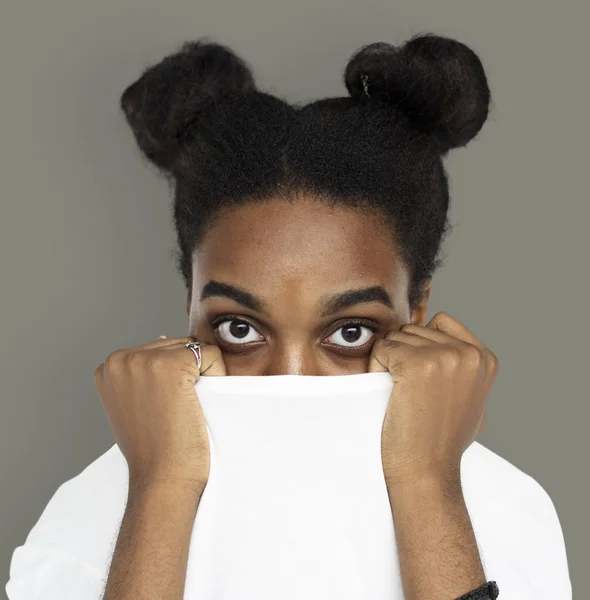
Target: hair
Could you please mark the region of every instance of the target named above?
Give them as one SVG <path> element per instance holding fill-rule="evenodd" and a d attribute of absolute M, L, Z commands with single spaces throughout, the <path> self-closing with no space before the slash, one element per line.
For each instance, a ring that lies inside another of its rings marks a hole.
<path fill-rule="evenodd" d="M 174 259 L 189 291 L 192 285 L 192 257 L 221 209 L 280 198 L 293 202 L 309 196 L 332 205 L 353 207 L 386 223 L 410 275 L 409 303 L 412 310 L 422 298 L 422 285 L 442 263 L 438 250 L 451 227 L 447 219 L 449 200 L 448 178 L 441 158 L 452 148 L 465 146 L 481 129 L 488 116 L 490 93 L 482 62 L 467 45 L 442 36 L 425 33 L 414 36 L 400 47 L 383 42 L 370 44 L 355 51 L 344 70 L 344 82 L 349 96 L 321 99 L 305 104 L 291 103 L 257 89 L 250 67 L 228 47 L 203 39 L 188 42 L 156 64 L 145 69 L 142 75 L 125 89 L 119 102 L 142 153 L 174 186 L 174 218 L 178 244 Z"/>

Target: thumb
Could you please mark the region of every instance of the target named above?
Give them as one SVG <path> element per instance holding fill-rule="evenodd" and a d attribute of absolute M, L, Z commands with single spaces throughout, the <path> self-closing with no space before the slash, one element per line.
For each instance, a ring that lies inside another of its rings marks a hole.
<path fill-rule="evenodd" d="M 378 359 L 378 356 L 384 357 L 385 355 L 383 349 L 379 343 L 375 343 L 372 348 L 369 359 L 368 371 L 369 373 L 376 372 L 389 372 L 388 366 Z"/>
<path fill-rule="evenodd" d="M 387 368 L 375 358 L 371 357 L 369 360 L 369 364 L 368 371 L 369 373 L 376 372 L 388 372 L 388 368 Z"/>

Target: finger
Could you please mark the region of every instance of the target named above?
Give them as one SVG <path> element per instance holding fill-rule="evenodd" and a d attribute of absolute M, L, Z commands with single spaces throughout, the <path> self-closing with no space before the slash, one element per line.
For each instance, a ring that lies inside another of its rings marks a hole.
<path fill-rule="evenodd" d="M 221 349 L 217 346 L 213 344 L 209 344 L 201 343 L 201 366 L 199 370 L 200 375 L 211 376 L 227 376 L 227 370 Z M 197 365 L 196 357 L 191 349 L 187 348 L 185 349 L 191 353 L 194 364 Z M 182 344 L 179 348 L 182 349 Z"/>
<path fill-rule="evenodd" d="M 463 341 L 444 331 L 439 329 L 434 329 L 429 326 L 434 322 L 431 320 L 427 326 L 418 325 L 409 323 L 401 326 L 400 332 L 417 336 L 430 340 L 437 343 L 448 345 L 460 345 L 464 343 Z"/>
<path fill-rule="evenodd" d="M 195 341 L 195 339 L 191 337 L 181 338 L 162 339 L 162 335 L 158 340 L 154 341 L 134 347 L 122 349 L 119 352 L 126 352 L 135 351 L 133 352 L 146 351 L 156 349 L 166 349 L 183 347 L 188 341 Z M 96 381 L 96 379 L 104 376 L 105 362 L 103 361 L 95 370 L 94 376 Z"/>
<path fill-rule="evenodd" d="M 487 350 L 487 347 L 477 338 L 471 334 L 471 338 L 478 343 L 471 342 L 465 338 L 469 337 L 462 333 L 462 337 L 451 332 L 451 330 L 457 332 L 457 329 L 452 329 L 452 327 L 448 327 L 446 322 L 442 322 L 432 320 L 425 326 L 410 324 L 406 324 L 402 326 L 401 330 L 406 333 L 411 333 L 438 343 L 457 347 L 459 348 L 467 343 L 474 345 L 481 350 Z M 440 314 L 447 314 L 445 313 L 437 313 Z"/>
<path fill-rule="evenodd" d="M 439 312 L 434 316 L 421 333 L 425 335 L 434 336 L 447 335 L 447 344 L 456 346 L 460 348 L 462 344 L 469 344 L 477 347 L 486 359 L 489 366 L 490 370 L 497 373 L 498 369 L 498 359 L 491 349 L 486 345 L 466 327 L 447 313 L 443 312 Z"/>
<path fill-rule="evenodd" d="M 486 350 L 487 346 L 465 326 L 446 312 L 439 312 L 432 318 L 426 326 L 430 331 L 425 333 L 430 335 L 447 334 L 460 340 L 474 345 L 482 350 Z"/>
<path fill-rule="evenodd" d="M 427 336 L 422 336 L 417 333 L 411 332 L 405 329 L 401 330 L 391 331 L 385 335 L 385 339 L 406 343 L 415 346 L 428 346 L 434 343 L 440 343 Z"/>
<path fill-rule="evenodd" d="M 180 348 L 185 347 L 188 341 L 193 341 L 195 340 L 181 341 L 171 341 L 172 343 L 162 346 L 155 346 L 152 348 L 142 348 L 142 350 L 158 349 L 159 350 L 172 350 Z M 200 345 L 202 349 L 207 345 L 201 342 Z"/>
<path fill-rule="evenodd" d="M 196 357 L 193 351 L 185 346 L 185 342 L 181 342 L 161 348 L 157 348 L 158 350 L 171 351 L 177 352 L 181 350 L 191 353 L 187 356 L 187 360 L 193 361 L 190 363 L 195 366 L 198 375 L 217 376 L 227 376 L 227 371 L 221 350 L 217 345 L 200 342 L 201 348 L 201 366 L 199 370 Z"/>
<path fill-rule="evenodd" d="M 176 350 L 180 348 L 186 348 L 186 341 L 182 340 L 168 345 L 159 347 L 155 346 L 151 349 L 166 350 Z M 206 348 L 213 347 L 214 345 L 209 343 L 199 342 L 202 354 Z M 189 347 L 186 349 L 190 350 L 192 354 L 192 351 Z M 151 350 L 148 347 L 146 350 Z"/>
<path fill-rule="evenodd" d="M 145 344 L 139 345 L 134 348 L 134 350 L 144 350 L 156 348 L 165 348 L 172 345 L 177 345 L 182 343 L 186 344 L 190 341 L 196 341 L 194 337 L 183 337 L 179 338 L 167 338 L 163 339 L 159 338 L 157 340 L 149 342 Z"/>
<path fill-rule="evenodd" d="M 374 344 L 369 359 L 368 372 L 391 372 L 395 381 L 394 371 L 399 364 L 403 364 L 406 355 L 408 351 L 407 346 L 416 344 L 407 344 L 403 339 L 396 339 L 384 338 L 384 344 L 379 340 Z"/>

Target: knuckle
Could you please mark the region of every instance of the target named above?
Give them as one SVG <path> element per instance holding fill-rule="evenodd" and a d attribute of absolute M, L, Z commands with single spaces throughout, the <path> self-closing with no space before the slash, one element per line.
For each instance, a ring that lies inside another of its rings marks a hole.
<path fill-rule="evenodd" d="M 399 340 L 403 337 L 402 334 L 402 329 L 398 330 L 389 332 L 382 338 L 379 338 L 375 343 L 379 343 L 380 346 L 388 346 L 388 340 L 392 340 L 394 341 Z"/>
<path fill-rule="evenodd" d="M 208 345 L 203 348 L 203 352 L 207 352 L 208 354 L 212 355 L 212 357 L 217 359 L 222 357 L 222 352 L 220 347 L 215 345 Z"/>
<path fill-rule="evenodd" d="M 434 315 L 433 320 L 434 321 L 438 322 L 442 322 L 446 321 L 451 318 L 450 314 L 444 311 L 439 311 Z"/>
<path fill-rule="evenodd" d="M 118 372 L 122 364 L 125 353 L 121 350 L 115 350 L 109 354 L 106 358 L 104 362 L 104 370 L 108 372 Z"/>
<path fill-rule="evenodd" d="M 388 339 L 389 333 L 388 336 L 383 338 L 376 339 L 372 347 L 373 352 L 374 351 L 380 351 L 386 344 L 386 340 Z"/>
<path fill-rule="evenodd" d="M 442 352 L 441 357 L 441 361 L 443 365 L 448 368 L 454 368 L 458 367 L 461 361 L 461 352 L 457 348 L 453 347 L 448 347 Z"/>
<path fill-rule="evenodd" d="M 94 380 L 96 384 L 97 384 L 102 381 L 103 377 L 103 375 L 104 363 L 99 364 L 94 371 Z"/>
<path fill-rule="evenodd" d="M 381 353 L 389 351 L 398 348 L 401 341 L 401 336 L 396 333 L 380 339 L 375 342 L 376 348 L 374 351 Z"/>
<path fill-rule="evenodd" d="M 440 366 L 438 361 L 435 357 L 426 357 L 421 364 L 422 371 L 426 376 L 433 375 L 439 372 Z"/>
<path fill-rule="evenodd" d="M 482 361 L 483 355 L 482 351 L 476 346 L 472 344 L 466 344 L 463 349 L 463 355 L 466 361 L 471 364 L 478 364 Z"/>
<path fill-rule="evenodd" d="M 126 364 L 131 367 L 135 367 L 140 364 L 142 364 L 149 359 L 151 352 L 131 351 L 133 352 L 128 353 L 125 359 Z"/>
<path fill-rule="evenodd" d="M 161 368 L 164 363 L 165 357 L 165 352 L 148 352 L 143 356 L 136 355 L 135 368 L 146 368 L 151 371 L 155 371 Z"/>
<path fill-rule="evenodd" d="M 493 372 L 497 374 L 499 370 L 499 360 L 495 353 L 492 351 L 488 349 L 486 353 L 490 367 Z"/>

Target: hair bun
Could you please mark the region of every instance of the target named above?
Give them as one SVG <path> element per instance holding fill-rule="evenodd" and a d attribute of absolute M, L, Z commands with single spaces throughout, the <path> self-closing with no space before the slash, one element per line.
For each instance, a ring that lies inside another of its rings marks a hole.
<path fill-rule="evenodd" d="M 148 159 L 164 170 L 172 170 L 180 152 L 183 133 L 198 117 L 203 110 L 227 94 L 253 90 L 255 86 L 250 68 L 226 46 L 200 40 L 184 43 L 179 50 L 165 57 L 158 63 L 147 68 L 139 78 L 125 89 L 120 99 L 121 107 L 134 134 L 139 147 Z"/>
<path fill-rule="evenodd" d="M 347 65 L 344 76 L 345 84 L 351 96 L 361 102 L 376 100 L 387 102 L 405 113 L 415 127 L 432 135 L 442 154 L 450 149 L 466 145 L 479 132 L 487 118 L 490 101 L 490 92 L 482 63 L 474 51 L 459 41 L 432 34 L 418 34 L 400 47 L 381 42 L 363 47 L 354 54 Z M 369 98 L 365 92 L 366 86 Z"/>

